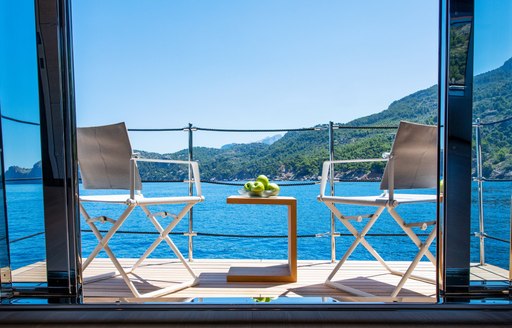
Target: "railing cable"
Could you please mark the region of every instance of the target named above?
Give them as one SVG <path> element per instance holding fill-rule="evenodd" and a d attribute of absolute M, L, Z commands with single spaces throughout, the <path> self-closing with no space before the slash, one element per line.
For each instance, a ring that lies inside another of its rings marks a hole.
<path fill-rule="evenodd" d="M 154 129 L 148 128 L 129 128 L 128 131 L 133 132 L 166 132 L 179 131 L 188 130 L 188 128 L 158 128 Z"/>
<path fill-rule="evenodd" d="M 8 120 L 15 122 L 30 125 L 37 126 L 41 125 L 39 123 L 27 121 L 13 118 L 8 116 L 2 115 L 1 116 L 2 118 Z"/>
<path fill-rule="evenodd" d="M 360 126 L 340 125 L 333 125 L 333 128 L 336 129 L 363 129 L 367 130 L 386 129 L 391 129 L 395 130 L 398 129 L 398 126 Z"/>
<path fill-rule="evenodd" d="M 145 183 L 184 183 L 184 182 L 188 183 L 188 182 L 181 179 L 177 179 L 163 180 L 147 180 L 143 179 L 142 182 Z M 201 183 L 205 183 L 205 181 L 201 181 Z"/>
<path fill-rule="evenodd" d="M 484 237 L 488 239 L 490 239 L 506 243 L 510 243 L 510 240 L 497 237 L 492 236 L 487 234 L 488 233 L 484 233 L 483 236 Z"/>
<path fill-rule="evenodd" d="M 24 181 L 38 181 L 42 180 L 42 177 L 25 178 L 21 177 L 19 178 L 5 178 L 6 183 L 7 182 Z"/>
<path fill-rule="evenodd" d="M 482 181 L 491 182 L 512 182 L 512 179 L 496 179 L 482 178 Z"/>
<path fill-rule="evenodd" d="M 483 126 L 487 125 L 491 125 L 503 123 L 509 121 L 511 121 L 512 119 L 512 117 L 507 117 L 509 118 L 505 118 L 500 120 L 489 122 L 480 122 L 479 124 Z"/>
<path fill-rule="evenodd" d="M 318 185 L 321 181 L 313 181 L 290 183 L 280 183 L 283 181 L 288 181 L 286 180 L 274 180 L 278 182 L 280 187 L 292 187 L 305 186 Z M 210 184 L 232 186 L 244 186 L 243 182 L 216 181 L 209 180 L 205 180 L 200 183 L 206 184 Z M 361 179 L 336 179 L 334 182 L 338 183 L 343 182 L 348 182 L 352 183 L 356 182 L 367 183 L 375 183 L 381 181 L 381 179 L 367 179 L 369 180 Z M 144 180 L 143 178 L 142 182 L 145 183 L 187 183 L 189 182 L 180 179 L 170 180 Z M 12 179 L 13 182 L 17 179 Z"/>
<path fill-rule="evenodd" d="M 237 186 L 244 186 L 244 183 L 234 182 L 214 181 L 201 181 L 201 183 L 212 184 L 220 185 Z M 300 186 L 315 185 L 319 183 L 319 182 L 312 181 L 310 182 L 288 183 L 284 184 L 279 183 L 280 188 L 281 187 L 291 187 Z"/>
<path fill-rule="evenodd" d="M 209 128 L 205 128 L 197 127 L 195 128 L 199 131 L 220 132 L 248 132 L 252 133 L 257 132 L 287 132 L 302 131 L 306 131 L 325 130 L 325 128 L 321 127 L 302 128 L 288 129 L 227 129 Z"/>
<path fill-rule="evenodd" d="M 22 237 L 12 240 L 10 240 L 10 243 L 14 243 L 31 238 L 44 234 L 46 232 L 38 232 L 36 233 Z"/>
<path fill-rule="evenodd" d="M 194 232 L 198 236 L 218 237 L 231 238 L 246 238 L 267 239 L 286 238 L 290 237 L 287 235 L 257 235 L 235 234 L 222 234 L 218 233 L 198 232 Z M 115 233 L 123 234 L 146 235 L 159 235 L 160 233 L 156 231 L 133 231 L 119 230 Z M 404 233 L 390 233 L 386 234 L 380 233 L 369 233 L 364 236 L 377 237 L 407 237 L 408 235 Z M 297 238 L 319 238 L 323 234 L 303 234 L 301 235 L 297 235 Z M 171 232 L 170 235 L 183 235 L 188 234 L 185 232 Z M 348 237 L 353 237 L 353 235 L 349 233 L 340 233 L 339 236 Z M 100 233 L 108 233 L 108 230 L 99 230 Z M 93 232 L 89 229 L 85 229 L 81 232 Z M 421 233 L 417 236 L 429 236 L 425 233 Z"/>

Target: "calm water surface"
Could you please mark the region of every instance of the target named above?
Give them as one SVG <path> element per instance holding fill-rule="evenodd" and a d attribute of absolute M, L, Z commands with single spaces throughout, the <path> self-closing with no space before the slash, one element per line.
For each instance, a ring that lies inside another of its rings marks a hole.
<path fill-rule="evenodd" d="M 193 230 L 200 233 L 243 235 L 287 235 L 286 207 L 276 206 L 226 205 L 226 196 L 237 194 L 239 187 L 203 184 L 203 193 L 206 200 L 194 207 Z M 9 231 L 11 245 L 12 267 L 16 268 L 45 259 L 44 234 L 18 241 L 22 237 L 44 231 L 42 207 L 42 188 L 40 184 L 9 184 L 7 188 Z M 320 190 L 318 185 L 281 187 L 281 195 L 297 197 L 298 204 L 298 236 L 306 236 L 298 239 L 298 259 L 312 259 L 325 260 L 330 259 L 330 239 L 309 236 L 330 231 L 330 213 L 326 206 L 315 200 Z M 233 259 L 287 259 L 287 238 L 248 238 L 197 236 L 194 240 L 194 258 Z M 487 234 L 508 240 L 510 229 L 510 202 L 512 182 L 492 183 L 485 183 L 485 227 Z M 411 260 L 417 249 L 408 237 L 367 237 L 368 240 L 386 260 Z M 117 257 L 139 257 L 154 240 L 155 235 L 139 234 L 116 234 L 109 244 Z M 412 221 L 435 220 L 435 204 L 430 204 L 401 205 L 397 210 L 403 217 Z M 486 239 L 486 262 L 508 269 L 508 244 Z M 143 192 L 146 197 L 169 195 L 187 194 L 187 185 L 180 183 L 145 183 Z M 379 193 L 378 183 L 337 183 L 337 195 L 371 195 Z M 120 230 L 125 231 L 154 232 L 154 228 L 141 210 L 137 208 Z M 370 232 L 375 233 L 399 233 L 403 232 L 388 214 L 384 213 Z M 118 205 L 100 205 L 86 204 L 89 213 L 93 216 L 105 214 L 105 209 L 113 219 L 122 212 L 123 207 Z M 87 256 L 98 243 L 92 232 L 82 232 L 82 255 Z M 354 240 L 352 236 L 337 237 L 337 256 L 341 256 Z M 473 189 L 472 232 L 478 231 L 477 193 L 475 184 Z M 153 252 L 152 257 L 163 258 L 174 257 L 167 245 L 163 243 Z M 352 206 L 343 208 L 345 215 L 370 214 L 373 209 Z M 172 237 L 184 255 L 188 255 L 188 237 L 177 235 Z M 373 257 L 360 245 L 349 259 L 373 259 Z M 478 239 L 472 236 L 472 261 L 478 261 Z M 173 231 L 178 232 L 188 232 L 188 216 Z M 154 207 L 154 211 L 167 210 L 177 213 L 178 207 Z M 337 223 L 337 232 L 349 233 L 341 223 Z M 99 224 L 99 229 L 106 230 L 111 226 L 107 224 Z M 89 230 L 88 226 L 81 220 L 82 230 Z M 162 225 L 166 225 L 171 219 L 160 219 Z M 84 194 L 92 194 L 87 190 L 80 190 Z M 360 229 L 364 222 L 355 224 Z M 107 257 L 102 251 L 100 257 Z M 435 244 L 430 251 L 435 252 Z"/>

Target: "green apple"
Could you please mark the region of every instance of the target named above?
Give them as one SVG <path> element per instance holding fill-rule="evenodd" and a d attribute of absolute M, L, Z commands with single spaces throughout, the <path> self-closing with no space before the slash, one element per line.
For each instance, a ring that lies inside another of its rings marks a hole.
<path fill-rule="evenodd" d="M 256 180 L 256 182 L 261 182 L 264 186 L 265 191 L 268 188 L 269 180 L 267 176 L 263 175 L 259 175 Z"/>
<path fill-rule="evenodd" d="M 251 191 L 254 187 L 254 182 L 252 181 L 247 182 L 244 186 L 244 190 L 249 191 Z"/>
<path fill-rule="evenodd" d="M 265 187 L 263 183 L 259 181 L 255 181 L 257 182 L 254 182 L 254 185 L 252 189 L 250 190 L 253 192 L 263 192 L 265 189 Z"/>
<path fill-rule="evenodd" d="M 275 196 L 279 194 L 280 188 L 276 183 L 269 183 L 268 188 L 269 191 L 273 191 L 271 192 L 271 196 Z"/>

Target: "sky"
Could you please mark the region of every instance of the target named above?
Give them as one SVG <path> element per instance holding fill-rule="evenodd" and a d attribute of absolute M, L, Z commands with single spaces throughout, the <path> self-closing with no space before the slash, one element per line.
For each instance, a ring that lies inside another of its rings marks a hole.
<path fill-rule="evenodd" d="M 437 47 L 438 1 L 374 1 L 234 0 L 141 1 L 129 0 L 74 0 L 73 5 L 75 68 L 78 126 L 84 126 L 125 121 L 129 128 L 180 128 L 192 123 L 196 126 L 212 128 L 268 129 L 309 127 L 331 121 L 344 122 L 386 109 L 390 103 L 415 91 L 437 84 Z M 174 151 L 187 147 L 187 134 L 183 132 L 157 133 L 138 133 L 130 133 L 134 148 L 162 152 Z M 254 141 L 269 135 L 198 132 L 194 136 L 194 145 L 219 147 L 226 143 Z"/>
<path fill-rule="evenodd" d="M 1 114 L 10 117 L 35 123 L 39 123 L 39 108 L 35 32 L 34 9 L 34 1 L 21 0 L 17 1 L 0 0 L 0 104 Z M 6 168 L 12 165 L 16 165 L 29 168 L 33 166 L 36 162 L 41 160 L 40 147 L 40 135 L 39 126 L 18 124 L 7 120 L 2 120 L 4 155 L 4 160 Z"/>
<path fill-rule="evenodd" d="M 352 1 L 330 0 L 73 0 L 74 70 L 78 127 L 126 121 L 128 128 L 181 128 L 191 123 L 196 126 L 210 128 L 267 129 L 309 127 L 331 121 L 342 123 L 386 109 L 393 101 L 437 83 L 438 29 L 438 1 L 382 0 Z M 0 104 L 3 115 L 38 122 L 38 109 L 33 4 L 32 0 L 0 1 L 0 67 Z M 512 54 L 512 3 L 507 0 L 476 0 L 475 74 L 501 66 Z M 30 167 L 39 159 L 37 127 L 20 125 L 3 120 L 4 135 L 17 135 L 4 141 L 6 166 L 15 165 Z M 165 153 L 187 148 L 186 132 L 147 133 L 131 132 L 132 148 Z M 194 134 L 194 145 L 219 147 L 226 143 L 255 141 L 272 134 L 213 133 L 200 131 Z"/>

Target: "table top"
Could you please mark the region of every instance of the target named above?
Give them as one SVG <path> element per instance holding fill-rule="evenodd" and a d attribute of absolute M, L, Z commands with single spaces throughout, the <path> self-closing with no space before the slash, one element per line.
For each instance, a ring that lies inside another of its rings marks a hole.
<path fill-rule="evenodd" d="M 273 196 L 265 198 L 263 197 L 253 197 L 236 195 L 227 197 L 227 204 L 257 204 L 280 205 L 296 205 L 296 198 L 292 197 L 280 196 Z"/>

